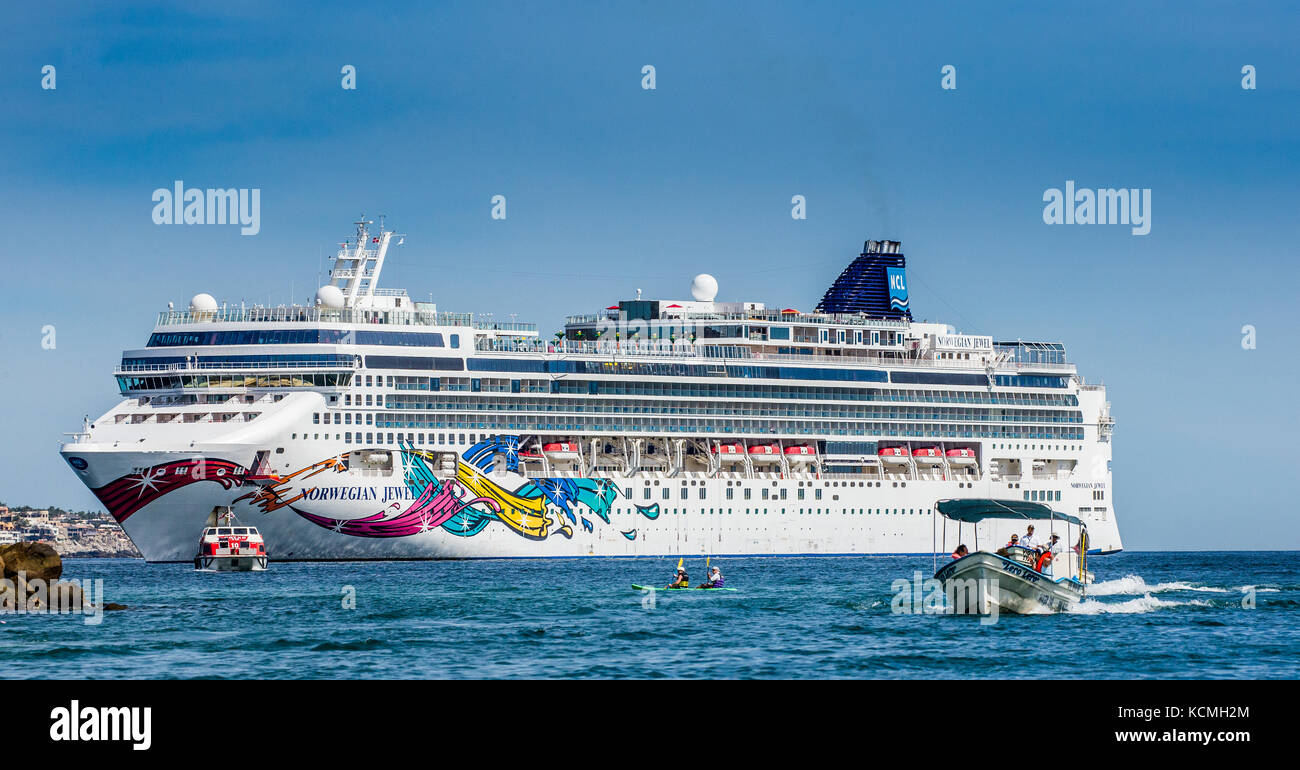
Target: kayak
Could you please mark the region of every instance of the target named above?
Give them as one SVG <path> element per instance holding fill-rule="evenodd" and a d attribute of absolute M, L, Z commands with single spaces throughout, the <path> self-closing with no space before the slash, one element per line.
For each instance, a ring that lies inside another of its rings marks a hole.
<path fill-rule="evenodd" d="M 735 588 L 709 588 L 709 589 L 694 587 L 696 588 L 662 588 L 632 584 L 633 589 L 638 590 L 663 591 L 730 591 L 734 592 L 739 590 Z"/>

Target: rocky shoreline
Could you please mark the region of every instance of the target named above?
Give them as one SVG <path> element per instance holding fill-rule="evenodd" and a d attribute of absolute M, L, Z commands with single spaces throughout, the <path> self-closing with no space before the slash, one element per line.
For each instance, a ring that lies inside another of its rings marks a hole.
<path fill-rule="evenodd" d="M 125 609 L 125 605 L 92 601 L 94 596 L 87 596 L 84 584 L 90 581 L 62 580 L 63 559 L 53 546 L 43 542 L 22 542 L 0 546 L 0 611 L 33 612 L 98 612 Z"/>

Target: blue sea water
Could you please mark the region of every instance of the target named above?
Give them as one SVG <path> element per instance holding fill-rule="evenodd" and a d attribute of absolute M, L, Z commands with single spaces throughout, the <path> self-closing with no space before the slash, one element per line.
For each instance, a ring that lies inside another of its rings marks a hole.
<path fill-rule="evenodd" d="M 989 626 L 972 617 L 894 613 L 892 582 L 932 575 L 931 557 L 728 558 L 716 560 L 737 592 L 656 594 L 653 604 L 630 583 L 666 584 L 677 559 L 502 560 L 421 562 L 273 563 L 266 573 L 221 574 L 196 572 L 188 564 L 151 565 L 135 560 L 67 559 L 65 579 L 103 579 L 106 600 L 130 605 L 91 626 L 75 615 L 0 614 L 0 676 L 11 678 L 832 678 L 1300 678 L 1300 553 L 1127 553 L 1091 559 L 1097 580 L 1086 600 L 1068 615 L 1002 616 Z M 703 576 L 703 559 L 687 560 L 694 581 Z M 346 596 L 355 595 L 355 609 L 344 608 Z"/>

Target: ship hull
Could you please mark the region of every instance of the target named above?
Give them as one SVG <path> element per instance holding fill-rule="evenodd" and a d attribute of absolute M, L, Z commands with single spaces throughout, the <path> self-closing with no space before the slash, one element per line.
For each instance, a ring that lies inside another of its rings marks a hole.
<path fill-rule="evenodd" d="M 991 521 L 959 530 L 932 512 L 936 499 L 996 496 L 1001 485 L 994 481 L 909 480 L 902 487 L 856 478 L 772 473 L 746 478 L 738 474 L 609 474 L 594 478 L 568 476 L 533 478 L 513 472 L 480 468 L 462 459 L 453 471 L 430 469 L 421 450 L 407 447 L 394 452 L 401 462 L 387 475 L 342 468 L 338 456 L 315 457 L 299 450 L 283 463 L 285 471 L 274 484 L 248 472 L 254 449 L 220 445 L 177 452 L 133 452 L 72 443 L 63 454 L 89 462 L 79 475 L 111 511 L 148 562 L 192 561 L 194 539 L 215 506 L 229 506 L 239 519 L 258 527 L 274 560 L 313 560 L 632 557 L 671 555 L 775 555 L 924 554 L 949 551 L 960 541 L 973 545 L 1005 542 L 1015 525 Z M 1090 523 L 1090 551 L 1105 553 L 1123 548 L 1113 519 Z M 1061 491 L 1064 508 L 1090 493 L 1061 480 L 1039 486 Z"/>

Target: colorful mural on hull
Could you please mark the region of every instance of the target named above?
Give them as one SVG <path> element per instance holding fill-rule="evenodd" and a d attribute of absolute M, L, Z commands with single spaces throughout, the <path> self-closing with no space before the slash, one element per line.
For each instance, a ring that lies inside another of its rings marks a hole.
<path fill-rule="evenodd" d="M 598 522 L 610 526 L 610 512 L 619 490 L 612 480 L 600 478 L 529 478 L 512 490 L 504 487 L 490 475 L 501 465 L 508 472 L 519 472 L 519 437 L 505 435 L 489 437 L 465 451 L 456 463 L 454 478 L 438 479 L 430 465 L 438 460 L 432 453 L 403 442 L 394 456 L 402 466 L 402 487 L 322 486 L 319 482 L 349 471 L 346 455 L 330 457 L 287 474 L 252 478 L 244 467 L 222 459 L 181 460 L 143 469 L 92 490 L 119 523 L 140 509 L 173 490 L 204 479 L 219 483 L 226 489 L 255 483 L 259 485 L 231 502 L 245 502 L 268 514 L 286 508 L 305 520 L 333 532 L 363 538 L 405 537 L 438 529 L 458 537 L 473 537 L 496 523 L 529 540 L 541 541 L 555 535 L 571 539 L 577 530 L 593 534 Z M 326 516 L 309 510 L 313 500 L 373 501 L 387 504 L 371 515 L 348 519 Z M 633 506 L 647 521 L 659 518 L 659 506 Z M 636 528 L 619 532 L 627 540 L 636 540 Z"/>
<path fill-rule="evenodd" d="M 598 478 L 530 478 L 514 489 L 507 489 L 490 476 L 500 461 L 507 472 L 519 472 L 519 440 L 517 436 L 491 436 L 465 451 L 456 464 L 454 479 L 438 479 L 429 464 L 437 461 L 433 454 L 406 443 L 399 444 L 398 456 L 403 466 L 404 496 L 385 491 L 385 497 L 400 497 L 372 515 L 346 519 L 330 517 L 306 510 L 312 499 L 325 499 L 317 487 L 305 487 L 302 482 L 326 471 L 343 473 L 347 471 L 341 457 L 331 458 L 284 476 L 280 482 L 239 497 L 267 512 L 285 507 L 316 525 L 338 533 L 367 538 L 405 537 L 441 528 L 445 533 L 470 538 L 497 522 L 527 539 L 540 541 L 556 535 L 572 539 L 576 528 L 594 533 L 596 520 L 611 525 L 609 513 L 619 491 L 614 481 Z M 658 517 L 658 506 L 636 506 L 641 515 L 652 520 Z M 628 540 L 636 539 L 636 529 L 620 532 Z M 369 499 L 370 490 L 365 490 L 360 499 Z M 327 499 L 353 499 L 357 498 L 331 496 Z"/>
<path fill-rule="evenodd" d="M 242 466 L 224 459 L 208 458 L 197 458 L 174 461 L 140 469 L 100 487 L 91 490 L 119 524 L 144 507 L 172 491 L 199 481 L 213 481 L 228 489 L 246 484 L 248 471 Z"/>

